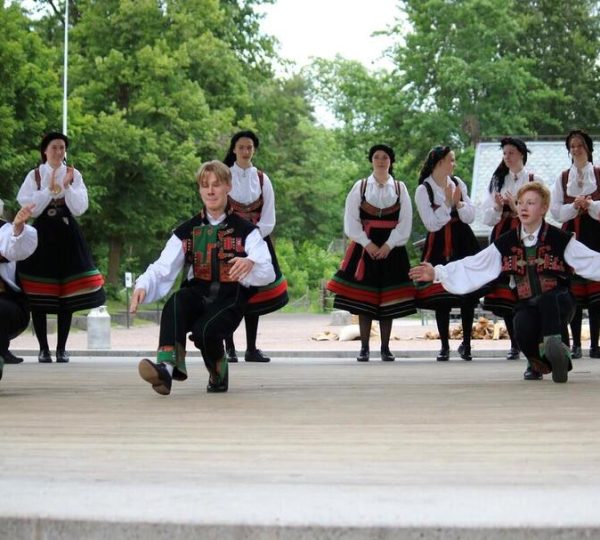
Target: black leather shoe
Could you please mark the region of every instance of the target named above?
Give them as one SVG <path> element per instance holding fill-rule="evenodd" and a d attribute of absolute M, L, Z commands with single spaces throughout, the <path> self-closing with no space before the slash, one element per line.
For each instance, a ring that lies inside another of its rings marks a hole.
<path fill-rule="evenodd" d="M 369 360 L 369 353 L 370 355 L 369 349 L 365 347 L 361 347 L 359 355 L 357 357 L 357 361 L 362 362 L 368 362 Z"/>
<path fill-rule="evenodd" d="M 52 358 L 49 351 L 47 350 L 40 350 L 38 357 L 38 362 L 43 363 L 50 363 L 52 362 Z"/>
<path fill-rule="evenodd" d="M 226 351 L 226 355 L 228 363 L 237 363 L 238 359 L 237 354 L 235 349 L 227 349 Z"/>
<path fill-rule="evenodd" d="M 524 380 L 541 380 L 543 379 L 543 375 L 530 367 L 528 367 L 526 371 L 524 373 Z"/>
<path fill-rule="evenodd" d="M 68 363 L 70 359 L 69 355 L 66 351 L 62 350 L 57 350 L 56 353 L 56 362 L 59 363 Z"/>
<path fill-rule="evenodd" d="M 573 345 L 571 349 L 571 358 L 574 359 L 578 359 L 582 358 L 582 351 L 581 346 Z"/>
<path fill-rule="evenodd" d="M 140 361 L 138 365 L 138 371 L 142 379 L 151 384 L 154 391 L 162 395 L 170 395 L 172 384 L 172 378 L 163 362 L 157 364 L 145 358 Z"/>
<path fill-rule="evenodd" d="M 600 347 L 596 346 L 595 347 L 591 347 L 589 351 L 589 357 L 592 358 L 600 358 Z"/>
<path fill-rule="evenodd" d="M 508 352 L 506 356 L 507 361 L 508 360 L 519 360 L 520 356 L 520 351 L 519 349 L 515 347 L 511 347 Z"/>
<path fill-rule="evenodd" d="M 260 349 L 256 349 L 253 351 L 246 351 L 245 356 L 245 362 L 257 362 L 266 363 L 272 360 L 268 357 L 264 356 L 264 355 Z"/>
<path fill-rule="evenodd" d="M 221 360 L 220 370 L 220 374 L 211 374 L 208 381 L 207 388 L 207 393 L 220 393 L 228 391 L 228 364 L 227 359 Z"/>
<path fill-rule="evenodd" d="M 461 341 L 461 343 L 458 348 L 458 352 L 461 358 L 466 361 L 472 361 L 471 348 L 470 346 L 466 346 Z"/>
<path fill-rule="evenodd" d="M 23 358 L 13 355 L 10 351 L 6 351 L 2 356 L 3 359 L 5 364 L 18 364 L 23 362 Z"/>
<path fill-rule="evenodd" d="M 555 383 L 565 383 L 568 379 L 568 373 L 570 361 L 568 348 L 559 337 L 551 336 L 544 338 L 544 347 L 546 360 L 549 362 L 552 368 L 552 378 Z M 581 357 L 581 347 L 578 347 L 579 351 L 579 357 Z"/>
<path fill-rule="evenodd" d="M 448 361 L 449 359 L 450 354 L 449 353 L 449 349 L 443 348 L 442 348 L 438 354 L 436 358 L 437 361 Z"/>
<path fill-rule="evenodd" d="M 395 359 L 388 346 L 384 348 L 382 348 L 380 352 L 380 356 L 382 361 L 394 361 Z"/>

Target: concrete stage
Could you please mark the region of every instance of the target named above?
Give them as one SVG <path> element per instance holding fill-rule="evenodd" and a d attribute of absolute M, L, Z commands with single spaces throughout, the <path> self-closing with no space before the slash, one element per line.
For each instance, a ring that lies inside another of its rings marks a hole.
<path fill-rule="evenodd" d="M 438 363 L 426 358 L 361 364 L 350 358 L 275 358 L 271 364 L 232 364 L 229 393 L 216 395 L 205 393 L 207 375 L 199 357 L 191 358 L 189 381 L 175 384 L 170 397 L 157 396 L 137 375 L 137 357 L 74 357 L 69 365 L 41 365 L 29 358 L 23 365 L 6 366 L 0 386 L 0 540 L 92 539 L 266 539 L 517 538 L 598 538 L 600 533 L 600 360 L 579 360 L 567 384 L 522 381 L 525 361 L 511 362 L 496 358 Z"/>

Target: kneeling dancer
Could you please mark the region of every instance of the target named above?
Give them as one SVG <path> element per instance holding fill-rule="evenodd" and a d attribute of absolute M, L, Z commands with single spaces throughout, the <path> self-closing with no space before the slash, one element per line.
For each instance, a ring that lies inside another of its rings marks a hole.
<path fill-rule="evenodd" d="M 12 225 L 0 219 L 0 380 L 2 377 L 4 364 L 14 364 L 21 363 L 24 359 L 14 356 L 9 350 L 10 341 L 25 330 L 29 322 L 30 314 L 25 295 L 17 284 L 16 273 L 16 261 L 25 259 L 31 255 L 37 247 L 38 238 L 36 229 L 24 223 L 31 217 L 34 204 L 21 208 L 14 218 Z M 2 201 L 0 201 L 0 215 L 2 206 Z"/>
<path fill-rule="evenodd" d="M 503 274 L 509 276 L 511 285 L 515 287 L 518 300 L 514 310 L 515 336 L 521 350 L 528 359 L 528 368 L 523 377 L 527 380 L 540 380 L 545 373 L 552 373 L 553 381 L 559 383 L 566 382 L 572 366 L 569 348 L 562 343 L 561 335 L 573 316 L 575 308 L 574 298 L 569 290 L 569 282 L 572 271 L 586 278 L 596 280 L 600 279 L 600 254 L 588 248 L 569 234 L 545 222 L 544 218 L 550 203 L 550 191 L 540 182 L 530 182 L 520 188 L 517 194 L 517 207 L 520 226 L 503 234 L 479 254 L 444 265 L 433 266 L 425 262 L 411 269 L 411 277 L 416 280 L 433 280 L 442 284 L 444 288 L 456 294 L 463 294 L 473 291 Z"/>
<path fill-rule="evenodd" d="M 188 378 L 185 360 L 186 335 L 189 331 L 194 344 L 200 349 L 209 375 L 207 392 L 226 392 L 228 388 L 228 366 L 223 344 L 224 337 L 233 333 L 243 318 L 247 302 L 257 287 L 271 283 L 275 278 L 268 247 L 256 227 L 244 219 L 228 211 L 228 195 L 232 185 L 230 169 L 218 160 L 202 164 L 197 174 L 200 196 L 204 206 L 200 213 L 176 228 L 159 257 L 137 280 L 131 303 L 130 311 L 135 314 L 138 304 L 154 302 L 167 294 L 183 268 L 185 272 L 183 286 L 169 298 L 162 311 L 157 362 L 142 358 L 139 364 L 139 374 L 158 393 L 164 395 L 170 394 L 173 379 L 182 381 Z"/>

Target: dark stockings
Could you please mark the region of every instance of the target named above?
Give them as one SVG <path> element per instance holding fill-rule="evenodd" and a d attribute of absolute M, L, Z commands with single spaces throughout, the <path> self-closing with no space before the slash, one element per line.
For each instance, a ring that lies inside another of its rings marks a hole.
<path fill-rule="evenodd" d="M 359 315 L 359 324 L 361 344 L 361 349 L 369 350 L 369 343 L 372 324 L 372 319 L 364 315 Z M 389 341 L 390 341 L 393 319 L 383 319 L 379 321 L 381 345 L 381 351 L 389 351 Z"/>
<path fill-rule="evenodd" d="M 515 349 L 519 349 L 515 336 L 514 327 L 514 316 L 511 312 L 511 314 L 505 316 L 504 319 L 505 324 L 510 340 L 511 344 L 511 348 Z"/>
<path fill-rule="evenodd" d="M 361 348 L 364 349 L 369 350 L 369 341 L 372 323 L 372 319 L 369 317 L 363 315 L 359 315 L 359 324 L 361 344 Z"/>
<path fill-rule="evenodd" d="M 445 350 L 449 350 L 449 335 L 450 313 L 450 308 L 440 308 L 435 310 L 436 321 L 441 343 L 441 348 Z M 471 337 L 475 306 L 471 304 L 461 306 L 461 319 L 463 331 L 463 343 L 465 347 L 470 348 L 471 344 Z"/>
<path fill-rule="evenodd" d="M 441 348 L 444 350 L 449 350 L 449 332 L 450 312 L 450 308 L 441 308 L 435 310 L 436 321 L 441 343 Z"/>
<path fill-rule="evenodd" d="M 573 346 L 581 347 L 581 336 L 582 328 L 583 310 L 581 307 L 577 307 L 573 318 L 570 323 L 572 335 Z"/>
<path fill-rule="evenodd" d="M 246 333 L 246 340 L 247 344 L 246 349 L 248 351 L 255 351 L 257 347 L 256 346 L 257 333 L 259 317 L 258 315 L 251 314 L 247 314 L 244 316 Z M 226 350 L 235 351 L 235 345 L 233 335 L 225 337 L 225 346 Z"/>
<path fill-rule="evenodd" d="M 66 351 L 66 344 L 70 331 L 72 320 L 72 312 L 61 311 L 57 315 L 57 351 Z M 46 313 L 33 311 L 32 314 L 32 320 L 34 329 L 41 351 L 49 351 L 49 348 L 47 336 L 47 318 Z"/>
<path fill-rule="evenodd" d="M 600 332 L 600 311 L 595 310 L 598 308 L 589 308 L 588 310 L 590 331 L 590 344 L 591 348 L 597 348 L 599 340 Z"/>

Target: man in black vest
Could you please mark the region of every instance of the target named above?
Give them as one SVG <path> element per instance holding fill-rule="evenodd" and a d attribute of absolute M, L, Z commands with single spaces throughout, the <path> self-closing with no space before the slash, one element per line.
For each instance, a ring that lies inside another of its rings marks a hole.
<path fill-rule="evenodd" d="M 27 327 L 30 315 L 25 297 L 17 283 L 15 272 L 16 261 L 25 259 L 31 255 L 37 247 L 37 231 L 31 226 L 25 224 L 30 217 L 34 204 L 20 209 L 16 215 L 12 224 L 0 219 L 0 380 L 2 377 L 4 364 L 15 364 L 20 363 L 24 360 L 15 356 L 9 350 L 10 340 L 20 334 Z M 3 204 L 0 200 L 0 215 Z"/>
<path fill-rule="evenodd" d="M 201 212 L 175 229 L 160 256 L 137 280 L 130 308 L 133 314 L 140 303 L 154 302 L 168 293 L 183 268 L 185 272 L 183 286 L 168 299 L 162 312 L 157 363 L 143 358 L 139 364 L 139 374 L 159 394 L 166 395 L 170 393 L 173 380 L 186 380 L 185 350 L 186 334 L 191 331 L 191 338 L 201 351 L 209 376 L 207 392 L 226 392 L 228 388 L 228 367 L 223 344 L 224 338 L 234 332 L 243 317 L 247 303 L 256 287 L 269 284 L 276 278 L 267 245 L 256 227 L 246 220 L 228 211 L 228 197 L 232 184 L 230 169 L 218 160 L 202 164 L 197 174 L 199 192 L 204 206 Z"/>
<path fill-rule="evenodd" d="M 463 294 L 473 291 L 503 274 L 508 276 L 517 297 L 514 322 L 517 342 L 528 360 L 528 368 L 524 375 L 525 380 L 541 380 L 544 373 L 552 373 L 553 382 L 562 383 L 568 381 L 568 372 L 572 367 L 569 349 L 562 341 L 561 337 L 573 315 L 575 307 L 574 299 L 569 290 L 569 280 L 573 269 L 580 275 L 589 279 L 600 280 L 600 253 L 591 250 L 567 233 L 545 222 L 544 218 L 550 204 L 550 191 L 540 182 L 530 182 L 520 188 L 517 194 L 518 215 L 521 226 L 502 235 L 483 251 L 476 255 L 444 265 L 433 267 L 425 262 L 411 269 L 410 275 L 414 280 L 439 282 L 452 293 Z"/>

